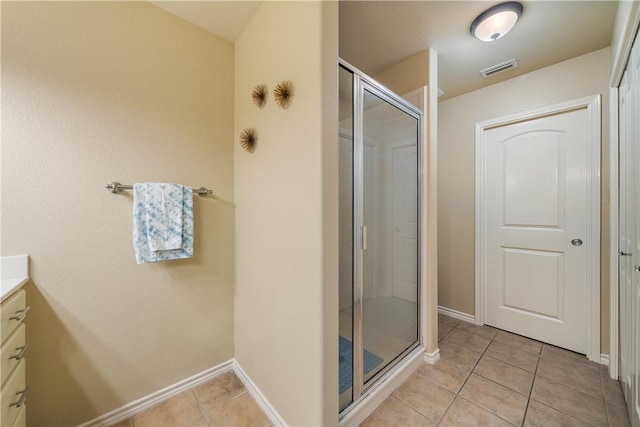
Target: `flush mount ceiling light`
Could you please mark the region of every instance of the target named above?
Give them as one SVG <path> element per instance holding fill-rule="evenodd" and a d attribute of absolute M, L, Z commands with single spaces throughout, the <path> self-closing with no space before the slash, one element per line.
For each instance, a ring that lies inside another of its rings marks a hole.
<path fill-rule="evenodd" d="M 518 2 L 505 2 L 492 7 L 486 10 L 475 19 L 471 25 L 470 30 L 475 37 L 482 41 L 489 42 L 494 41 L 502 37 L 510 31 L 517 21 L 523 10 L 523 5 Z"/>

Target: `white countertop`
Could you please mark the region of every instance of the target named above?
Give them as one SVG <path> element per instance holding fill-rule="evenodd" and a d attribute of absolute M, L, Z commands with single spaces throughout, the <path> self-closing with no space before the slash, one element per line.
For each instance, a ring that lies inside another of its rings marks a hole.
<path fill-rule="evenodd" d="M 0 257 L 0 289 L 1 301 L 3 301 L 29 281 L 29 268 L 28 255 L 21 255 L 19 256 L 12 256 Z"/>

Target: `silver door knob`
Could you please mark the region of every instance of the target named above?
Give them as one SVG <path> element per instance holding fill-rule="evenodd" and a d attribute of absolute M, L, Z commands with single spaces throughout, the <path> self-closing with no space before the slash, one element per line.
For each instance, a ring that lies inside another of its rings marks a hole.
<path fill-rule="evenodd" d="M 575 246 L 581 246 L 583 243 L 584 242 L 580 239 L 573 239 L 572 241 L 571 239 L 571 244 Z"/>
<path fill-rule="evenodd" d="M 620 256 L 632 256 L 632 253 L 628 252 L 620 251 Z"/>

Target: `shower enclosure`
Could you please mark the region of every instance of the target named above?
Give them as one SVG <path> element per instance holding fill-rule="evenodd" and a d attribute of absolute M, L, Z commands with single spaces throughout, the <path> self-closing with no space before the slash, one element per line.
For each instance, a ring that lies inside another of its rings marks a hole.
<path fill-rule="evenodd" d="M 420 223 L 420 181 L 422 166 L 420 161 L 422 112 L 404 99 L 385 88 L 344 61 L 339 62 L 339 223 L 339 369 L 340 410 L 343 415 L 373 386 L 419 345 L 420 257 L 419 249 Z"/>

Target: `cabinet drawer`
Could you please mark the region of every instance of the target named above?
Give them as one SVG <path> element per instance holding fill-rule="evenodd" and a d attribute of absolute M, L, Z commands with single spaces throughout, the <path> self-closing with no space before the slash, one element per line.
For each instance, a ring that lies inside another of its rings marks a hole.
<path fill-rule="evenodd" d="M 5 426 L 11 426 L 17 418 L 25 402 L 26 393 L 25 380 L 25 370 L 26 362 L 23 358 L 19 363 L 17 367 L 2 386 L 0 393 L 0 425 Z M 15 404 L 20 403 L 20 406 Z"/>
<path fill-rule="evenodd" d="M 21 323 L 25 316 L 27 311 L 26 304 L 26 293 L 24 289 L 18 292 L 2 304 L 0 318 L 1 322 L 0 329 L 0 341 L 3 343 L 9 338 L 11 334 Z"/>
<path fill-rule="evenodd" d="M 16 419 L 13 424 L 12 427 L 26 427 L 26 404 L 21 407 Z"/>
<path fill-rule="evenodd" d="M 16 331 L 7 339 L 0 349 L 0 384 L 3 384 L 9 375 L 18 364 L 24 355 L 26 349 L 25 342 L 25 330 L 26 328 L 24 324 L 20 324 Z"/>

